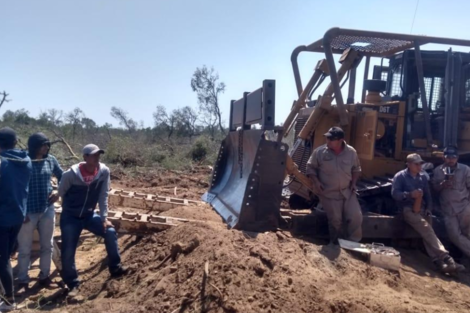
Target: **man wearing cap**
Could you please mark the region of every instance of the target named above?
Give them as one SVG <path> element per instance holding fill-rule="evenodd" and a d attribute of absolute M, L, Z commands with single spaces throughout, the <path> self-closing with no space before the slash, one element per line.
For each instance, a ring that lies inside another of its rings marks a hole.
<path fill-rule="evenodd" d="M 422 165 L 424 162 L 419 154 L 414 153 L 407 156 L 407 168 L 399 172 L 394 176 L 392 184 L 392 197 L 396 200 L 397 204 L 403 215 L 404 221 L 412 227 L 422 237 L 426 251 L 439 271 L 446 273 L 461 271 L 465 269 L 462 265 L 455 263 L 453 259 L 446 250 L 436 235 L 431 225 L 432 219 L 432 199 L 427 176 L 422 173 Z"/>
<path fill-rule="evenodd" d="M 10 128 L 7 127 L 0 129 L 0 233 L 0 280 L 4 290 L 4 294 L 0 298 L 0 311 L 3 312 L 15 309 L 16 305 L 14 297 L 13 277 L 10 259 L 11 254 L 19 232 L 22 226 L 25 217 L 26 211 L 29 184 L 32 168 L 31 161 L 26 152 L 16 149 L 17 139 L 16 133 Z"/>
<path fill-rule="evenodd" d="M 69 170 L 64 173 L 59 185 L 59 194 L 62 198 L 62 211 L 60 223 L 62 242 L 61 252 L 62 262 L 62 277 L 69 290 L 69 297 L 75 297 L 78 293 L 79 281 L 75 263 L 75 254 L 81 232 L 84 228 L 96 235 L 104 238 L 106 248 L 108 256 L 108 263 L 109 271 L 112 277 L 118 277 L 124 275 L 127 271 L 121 264 L 116 231 L 111 223 L 107 220 L 108 208 L 108 195 L 110 187 L 110 169 L 100 162 L 100 156 L 105 152 L 93 144 L 88 144 L 83 149 L 84 162 L 75 165 Z M 95 208 L 98 203 L 100 214 L 95 214 Z"/>
<path fill-rule="evenodd" d="M 348 145 L 344 140 L 344 131 L 339 127 L 332 127 L 325 135 L 327 143 L 314 150 L 307 164 L 307 175 L 312 179 L 315 192 L 318 196 L 328 218 L 330 242 L 336 244 L 338 239 L 341 238 L 358 242 L 362 237 L 362 215 L 361 210 L 356 193 L 356 183 L 361 173 L 361 169 L 359 159 L 354 148 Z"/>
<path fill-rule="evenodd" d="M 458 153 L 457 148 L 451 146 L 444 148 L 444 163 L 434 169 L 432 184 L 434 188 L 439 194 L 440 209 L 444 216 L 445 224 L 449 238 L 469 259 L 470 257 L 470 195 L 469 191 L 470 187 L 470 168 L 464 164 L 458 163 Z"/>

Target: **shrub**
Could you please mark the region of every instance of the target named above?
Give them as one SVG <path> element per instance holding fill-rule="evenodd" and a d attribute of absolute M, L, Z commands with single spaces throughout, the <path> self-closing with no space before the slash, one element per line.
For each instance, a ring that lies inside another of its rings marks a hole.
<path fill-rule="evenodd" d="M 198 138 L 197 139 L 192 146 L 190 152 L 191 157 L 193 161 L 201 161 L 205 159 L 209 153 L 210 147 L 210 141 L 211 140 L 206 137 L 202 136 Z"/>

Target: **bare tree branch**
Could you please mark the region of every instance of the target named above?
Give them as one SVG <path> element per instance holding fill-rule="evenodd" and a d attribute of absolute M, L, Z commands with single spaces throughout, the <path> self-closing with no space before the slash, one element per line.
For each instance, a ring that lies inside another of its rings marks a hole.
<path fill-rule="evenodd" d="M 80 159 L 73 151 L 71 147 L 67 142 L 65 139 L 52 129 L 50 129 L 54 134 L 55 136 L 59 138 L 59 140 L 54 140 L 56 141 L 51 142 L 51 145 L 59 142 L 64 144 L 67 148 L 72 157 L 78 160 L 80 160 Z"/>
<path fill-rule="evenodd" d="M 12 100 L 6 98 L 10 95 L 8 94 L 4 91 L 2 92 L 4 93 L 0 93 L 0 96 L 2 96 L 2 99 L 0 101 L 0 108 L 2 107 L 4 103 L 7 103 L 11 101 Z"/>

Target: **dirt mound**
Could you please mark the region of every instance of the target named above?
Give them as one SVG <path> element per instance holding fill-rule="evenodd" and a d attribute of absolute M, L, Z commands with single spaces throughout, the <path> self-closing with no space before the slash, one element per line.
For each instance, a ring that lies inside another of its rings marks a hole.
<path fill-rule="evenodd" d="M 428 267 L 429 259 L 415 251 L 405 251 L 403 267 L 398 274 L 370 266 L 365 262 L 334 246 L 317 245 L 300 238 L 294 238 L 287 232 L 250 233 L 226 229 L 214 211 L 205 209 L 199 213 L 208 221 L 188 223 L 134 242 L 122 242 L 124 262 L 132 268 L 133 274 L 119 280 L 109 280 L 106 271 L 98 272 L 83 284 L 83 295 L 88 298 L 87 302 L 73 309 L 74 312 L 97 312 L 105 310 L 109 312 L 184 312 L 208 311 L 217 312 L 432 312 L 466 312 L 470 309 L 468 276 L 464 275 L 460 280 L 437 275 Z M 191 218 L 186 214 L 195 213 L 189 208 L 166 211 L 166 215 Z M 206 263 L 208 267 L 208 277 L 204 275 Z"/>

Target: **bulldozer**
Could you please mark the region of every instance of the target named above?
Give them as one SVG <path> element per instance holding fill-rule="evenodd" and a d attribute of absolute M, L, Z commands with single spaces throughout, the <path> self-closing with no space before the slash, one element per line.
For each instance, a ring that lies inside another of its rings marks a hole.
<path fill-rule="evenodd" d="M 415 233 L 400 222 L 390 192 L 393 175 L 405 167 L 406 154 L 419 153 L 427 162 L 428 170 L 442 161 L 442 149 L 450 144 L 459 147 L 461 161 L 465 162 L 470 157 L 470 53 L 454 52 L 449 46 L 470 47 L 469 40 L 335 28 L 327 30 L 322 38 L 309 45 L 299 46 L 292 51 L 291 60 L 298 98 L 294 102 L 282 126 L 275 126 L 275 80 L 265 80 L 261 87 L 252 92 L 244 92 L 242 99 L 231 101 L 230 108 L 229 133 L 221 144 L 209 189 L 203 197 L 222 217 L 229 227 L 253 231 L 273 229 L 287 225 L 319 234 L 327 232 L 326 219 L 318 207 L 318 198 L 310 180 L 305 174 L 308 159 L 315 148 L 325 143 L 324 134 L 331 126 L 341 126 L 345 132 L 345 140 L 356 149 L 361 163 L 362 177 L 358 184 L 358 193 L 364 217 L 363 228 L 364 238 L 414 237 Z M 306 83 L 302 82 L 298 60 L 300 53 L 311 52 L 322 55 Z M 284 198 L 291 206 L 312 209 L 313 214 L 282 214 L 281 202 Z M 421 47 L 426 44 L 447 45 L 448 51 L 422 51 Z M 314 99 L 313 95 L 321 85 L 326 84 L 323 93 Z M 362 75 L 362 92 L 356 96 L 356 82 L 360 81 Z M 363 73 L 358 73 L 358 66 L 364 62 Z"/>

